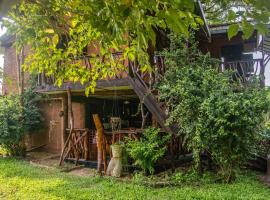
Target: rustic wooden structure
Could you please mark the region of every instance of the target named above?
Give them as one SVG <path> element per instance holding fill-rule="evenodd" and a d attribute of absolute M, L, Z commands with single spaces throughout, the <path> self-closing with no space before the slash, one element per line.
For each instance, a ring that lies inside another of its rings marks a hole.
<path fill-rule="evenodd" d="M 166 102 L 161 102 L 159 98 L 159 92 L 152 88 L 154 84 L 160 81 L 166 70 L 165 60 L 164 56 L 154 56 L 154 50 L 151 55 L 151 61 L 153 69 L 151 72 L 142 72 L 137 61 L 130 61 L 121 59 L 122 53 L 118 52 L 114 53 L 115 59 L 119 59 L 126 68 L 126 69 L 120 72 L 114 77 L 98 82 L 97 87 L 103 88 L 107 88 L 113 85 L 115 87 L 130 87 L 141 101 L 140 111 L 142 120 L 142 129 L 144 128 L 146 119 L 150 116 L 152 119 L 154 126 L 159 127 L 166 132 L 171 133 L 170 150 L 173 162 L 178 151 L 184 152 L 181 138 L 177 135 L 179 128 L 175 125 L 167 125 L 166 122 L 169 113 L 166 107 Z M 270 60 L 270 36 L 264 37 L 259 49 L 262 53 L 262 58 L 257 59 L 257 58 L 242 56 L 247 52 L 242 49 L 238 52 L 240 56 L 236 57 L 230 57 L 231 55 L 216 54 L 218 52 L 222 52 L 222 45 L 235 47 L 235 43 L 240 43 L 243 47 L 245 42 L 236 40 L 231 42 L 226 41 L 222 38 L 219 45 L 210 44 L 214 46 L 219 46 L 219 50 L 215 49 L 211 53 L 221 60 L 219 68 L 219 71 L 222 72 L 226 70 L 230 70 L 234 72 L 234 77 L 241 81 L 243 84 L 247 84 L 255 78 L 259 78 L 262 88 L 265 84 L 265 79 L 264 75 L 265 71 L 265 67 Z M 89 156 L 89 150 L 80 148 L 78 146 L 87 146 L 86 144 L 92 141 L 91 137 L 92 131 L 85 129 L 76 132 L 74 128 L 74 120 L 71 103 L 71 92 L 69 87 L 65 87 L 70 83 L 64 83 L 62 88 L 56 89 L 52 86 L 55 80 L 53 76 L 48 77 L 41 73 L 38 77 L 38 85 L 41 86 L 47 90 L 68 90 L 68 107 L 70 119 L 70 127 L 68 135 L 65 140 L 65 145 L 61 156 L 60 163 L 67 157 L 83 158 L 87 159 L 87 153 Z M 98 162 L 98 171 L 101 172 L 103 163 L 105 169 L 107 165 L 106 161 L 106 146 L 109 143 L 115 143 L 117 136 L 119 140 L 126 133 L 121 133 L 122 130 L 115 131 L 115 133 L 111 134 L 112 138 L 106 139 L 106 132 L 99 117 L 97 116 L 93 116 L 96 130 L 96 138 L 98 154 L 97 158 Z M 73 63 L 78 63 L 90 70 L 93 67 L 90 61 L 92 56 L 84 56 L 74 60 Z M 73 90 L 83 90 L 85 87 L 78 84 L 72 84 Z M 137 135 L 135 134 L 126 134 L 136 139 Z M 112 91 L 105 92 L 102 95 L 108 94 L 113 95 Z M 84 145 L 78 145 L 81 141 Z M 250 40 L 248 45 L 254 41 Z M 79 148 L 76 152 L 74 148 Z M 88 135 L 84 133 L 88 131 Z M 85 157 L 81 155 L 85 153 Z M 112 140 L 113 140 L 109 142 L 106 140 Z"/>
<path fill-rule="evenodd" d="M 98 165 L 97 169 L 100 174 L 102 171 L 102 165 L 103 163 L 103 168 L 105 173 L 106 173 L 107 167 L 106 150 L 106 138 L 104 132 L 103 126 L 101 121 L 98 115 L 99 114 L 95 114 L 94 113 L 93 118 L 96 128 L 97 132 L 96 137 L 97 135 L 97 145 L 98 155 L 97 162 L 98 160 Z"/>
<path fill-rule="evenodd" d="M 70 136 L 67 141 L 67 145 L 64 149 L 61 156 L 60 161 L 60 165 L 62 164 L 63 160 L 65 160 L 67 158 L 75 158 L 75 164 L 77 165 L 79 159 L 89 160 L 89 146 L 90 138 L 93 138 L 94 133 L 91 131 L 87 129 L 67 129 L 67 131 L 70 135 Z"/>

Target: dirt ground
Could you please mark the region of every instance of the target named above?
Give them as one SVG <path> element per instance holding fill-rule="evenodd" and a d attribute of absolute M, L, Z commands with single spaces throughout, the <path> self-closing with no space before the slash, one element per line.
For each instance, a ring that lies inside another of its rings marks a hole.
<path fill-rule="evenodd" d="M 59 164 L 60 155 L 56 154 L 49 153 L 45 152 L 28 152 L 27 155 L 26 160 L 28 160 L 32 165 L 44 168 L 51 169 L 59 169 L 59 170 L 73 175 L 80 176 L 93 176 L 97 175 L 96 170 L 94 169 L 86 168 L 83 166 L 75 166 L 74 164 L 70 163 L 63 163 L 62 167 L 61 165 L 60 167 Z"/>

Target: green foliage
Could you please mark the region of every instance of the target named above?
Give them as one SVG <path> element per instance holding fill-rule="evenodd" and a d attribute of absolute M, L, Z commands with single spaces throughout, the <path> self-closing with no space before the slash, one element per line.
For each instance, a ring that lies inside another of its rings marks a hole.
<path fill-rule="evenodd" d="M 31 131 L 34 131 L 40 128 L 40 123 L 43 119 L 42 115 L 41 114 L 40 109 L 38 106 L 39 101 L 42 100 L 42 95 L 38 94 L 39 93 L 34 92 L 34 87 L 30 87 L 26 89 L 25 90 L 23 94 L 23 122 L 24 132 L 29 133 L 31 133 Z"/>
<path fill-rule="evenodd" d="M 133 163 L 136 165 L 140 167 L 145 173 L 149 171 L 152 175 L 154 172 L 154 165 L 157 161 L 159 159 L 165 154 L 166 150 L 166 143 L 169 139 L 169 135 L 164 136 L 160 136 L 159 131 L 159 129 L 151 128 L 147 128 L 143 133 L 143 137 L 138 140 L 128 140 L 126 147 L 128 153 L 135 162 Z"/>
<path fill-rule="evenodd" d="M 233 23 L 229 27 L 228 34 L 229 38 L 236 35 L 239 30 L 243 31 L 244 35 L 243 35 L 245 39 L 249 38 L 252 34 L 255 28 L 262 34 L 266 34 L 270 30 L 266 27 L 270 19 L 270 2 L 263 0 L 245 0 L 241 1 L 221 0 L 202 0 L 206 14 L 207 18 L 211 24 L 216 24 Z"/>
<path fill-rule="evenodd" d="M 179 49 L 172 48 L 168 51 L 163 52 L 166 57 L 168 70 L 159 86 L 161 96 L 168 104 L 170 112 L 169 123 L 176 122 L 179 126 L 182 134 L 190 147 L 193 151 L 197 165 L 199 162 L 199 156 L 202 151 L 206 151 L 210 153 L 214 161 L 218 167 L 218 171 L 225 181 L 231 181 L 235 174 L 235 172 L 248 157 L 257 143 L 264 119 L 264 114 L 268 111 L 269 102 L 264 89 L 259 88 L 258 84 L 242 85 L 240 81 L 233 81 L 231 72 L 220 73 L 216 70 L 214 60 L 210 59 L 209 55 L 203 55 L 197 50 L 197 46 L 191 40 L 189 44 L 190 48 L 184 48 L 187 42 L 180 41 L 177 47 L 173 41 L 172 46 Z"/>
<path fill-rule="evenodd" d="M 259 148 L 258 147 L 254 153 L 254 154 L 262 157 L 267 158 L 267 157 L 270 153 L 270 111 L 268 111 L 265 116 L 265 124 L 263 124 L 264 128 L 261 133 L 261 137 L 258 144 Z M 268 99 L 270 102 L 270 92 L 268 89 L 267 94 Z"/>
<path fill-rule="evenodd" d="M 34 74 L 44 72 L 48 75 L 54 74 L 56 78 L 55 84 L 59 86 L 65 81 L 78 81 L 87 86 L 86 93 L 93 92 L 96 85 L 97 80 L 116 75 L 119 71 L 126 70 L 123 64 L 126 59 L 133 61 L 136 59 L 139 63 L 142 71 L 150 68 L 149 59 L 147 51 L 149 45 L 155 46 L 156 42 L 156 32 L 158 29 L 169 30 L 178 34 L 184 34 L 188 37 L 191 29 L 196 29 L 203 24 L 203 20 L 195 14 L 197 4 L 192 0 L 165 0 L 161 1 L 151 0 L 143 0 L 139 1 L 129 0 L 116 1 L 106 0 L 86 0 L 82 1 L 74 0 L 48 0 L 38 1 L 22 0 L 9 14 L 8 19 L 4 18 L 4 24 L 8 29 L 9 33 L 16 35 L 16 46 L 19 52 L 23 45 L 28 45 L 31 49 L 31 54 L 27 56 L 24 67 L 28 71 Z M 244 5 L 251 9 L 246 9 L 241 12 L 236 12 L 229 6 L 236 3 L 232 0 L 223 1 L 219 0 L 209 1 L 205 0 L 204 4 L 208 8 L 212 8 L 208 13 L 214 8 L 221 9 L 222 20 L 228 15 L 232 22 L 240 18 L 244 20 L 240 27 L 241 27 L 246 38 L 252 33 L 253 27 L 247 19 L 254 19 L 257 28 L 259 32 L 266 33 L 266 25 L 269 21 L 269 9 L 267 1 L 256 1 L 244 0 Z M 85 47 L 91 44 L 100 51 L 92 51 L 90 61 L 92 68 L 90 69 L 77 58 L 85 55 Z M 230 38 L 237 32 L 236 25 L 230 28 Z M 115 51 L 123 51 L 123 56 L 115 56 L 111 53 Z M 230 8 L 230 12 L 226 14 L 226 8 Z M 215 2 L 214 6 L 210 6 Z"/>
<path fill-rule="evenodd" d="M 37 97 L 38 95 L 34 93 L 31 89 L 27 89 L 22 97 L 16 95 L 8 96 L 4 96 L 0 98 L 0 146 L 8 151 L 13 155 L 23 155 L 25 149 L 24 145 L 22 141 L 25 135 L 29 133 L 38 127 L 42 119 L 41 115 L 36 103 Z M 24 103 L 22 107 L 21 103 L 22 98 Z"/>
<path fill-rule="evenodd" d="M 19 146 L 24 134 L 22 130 L 22 110 L 23 110 L 19 102 L 19 98 L 14 96 L 10 96 L 8 97 L 1 97 L 0 100 L 0 144 L 2 147 L 7 149 L 11 151 L 13 150 L 16 151 Z"/>
<path fill-rule="evenodd" d="M 63 80 L 78 81 L 88 86 L 86 92 L 92 91 L 96 84 L 96 80 L 115 75 L 116 73 L 125 68 L 122 61 L 129 59 L 133 61 L 137 58 L 143 70 L 150 68 L 147 50 L 149 44 L 155 45 L 155 32 L 157 28 L 168 29 L 178 33 L 189 34 L 189 28 L 195 28 L 204 22 L 194 13 L 195 7 L 193 1 L 173 1 L 169 0 L 161 1 L 151 0 L 135 1 L 129 0 L 119 1 L 103 0 L 105 1 L 95 0 L 78 1 L 76 0 L 57 0 L 33 1 L 23 0 L 9 15 L 10 20 L 6 20 L 4 24 L 8 27 L 8 31 L 12 34 L 16 34 L 16 45 L 19 50 L 25 44 L 30 45 L 32 54 L 27 57 L 25 64 L 25 69 L 33 73 L 45 72 L 48 75 L 54 74 L 57 79 L 56 84 L 61 85 Z M 79 61 L 74 63 L 74 59 L 85 55 L 84 49 L 89 43 L 100 50 L 97 52 L 92 51 L 90 61 L 93 66 L 91 70 Z M 123 51 L 123 56 L 113 56 L 112 50 L 117 51 Z"/>

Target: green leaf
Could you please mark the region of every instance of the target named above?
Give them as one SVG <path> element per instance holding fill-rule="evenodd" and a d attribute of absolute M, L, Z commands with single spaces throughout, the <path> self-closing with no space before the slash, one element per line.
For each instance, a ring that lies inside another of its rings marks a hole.
<path fill-rule="evenodd" d="M 267 35 L 265 34 L 269 33 L 269 30 L 266 24 L 263 24 L 259 23 L 255 25 L 255 27 L 258 31 L 260 33 L 263 35 Z"/>
<path fill-rule="evenodd" d="M 236 19 L 237 15 L 236 14 L 233 10 L 229 10 L 228 15 L 228 20 L 230 21 L 234 21 Z"/>
<path fill-rule="evenodd" d="M 58 43 L 59 41 L 59 37 L 56 33 L 52 38 L 52 42 L 55 47 Z"/>
<path fill-rule="evenodd" d="M 246 39 L 250 38 L 252 35 L 254 31 L 254 27 L 251 23 L 244 21 L 243 21 L 242 25 L 243 29 L 243 33 L 244 33 L 243 37 Z"/>
<path fill-rule="evenodd" d="M 236 36 L 239 30 L 239 24 L 233 24 L 229 26 L 228 31 L 228 36 L 230 40 L 232 37 Z"/>

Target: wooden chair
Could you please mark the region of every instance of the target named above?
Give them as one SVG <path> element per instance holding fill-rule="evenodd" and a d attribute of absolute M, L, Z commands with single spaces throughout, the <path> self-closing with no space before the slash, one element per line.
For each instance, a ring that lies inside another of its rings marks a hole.
<path fill-rule="evenodd" d="M 98 173 L 101 173 L 102 171 L 101 167 L 103 162 L 104 170 L 105 174 L 107 169 L 106 151 L 106 140 L 104 132 L 104 129 L 102 123 L 98 114 L 92 114 L 94 122 L 97 132 L 97 143 L 98 157 L 97 155 L 98 164 L 97 169 Z"/>

